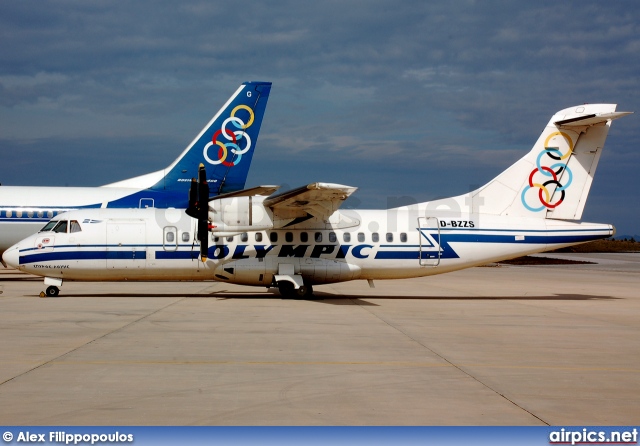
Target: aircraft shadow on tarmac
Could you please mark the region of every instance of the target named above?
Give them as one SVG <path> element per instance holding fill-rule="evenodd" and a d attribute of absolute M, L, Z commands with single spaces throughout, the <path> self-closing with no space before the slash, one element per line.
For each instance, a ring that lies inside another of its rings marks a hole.
<path fill-rule="evenodd" d="M 239 291 L 219 291 L 206 294 L 162 293 L 113 293 L 77 294 L 65 293 L 55 298 L 75 297 L 98 298 L 191 298 L 228 300 L 233 299 L 254 300 L 299 300 L 336 305 L 347 305 L 380 306 L 368 300 L 442 300 L 446 301 L 459 300 L 479 301 L 494 300 L 509 300 L 532 301 L 536 300 L 551 301 L 617 300 L 622 298 L 609 296 L 578 294 L 562 294 L 519 296 L 423 296 L 377 295 L 339 295 L 321 292 L 316 292 L 313 299 L 296 299 L 284 298 L 276 291 L 264 293 L 254 293 Z"/>

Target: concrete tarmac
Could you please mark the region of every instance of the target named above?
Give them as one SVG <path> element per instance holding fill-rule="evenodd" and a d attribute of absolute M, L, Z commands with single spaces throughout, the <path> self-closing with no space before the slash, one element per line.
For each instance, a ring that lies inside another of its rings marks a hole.
<path fill-rule="evenodd" d="M 284 300 L 275 292 L 214 282 L 158 283 L 65 283 L 58 298 L 39 298 L 43 280 L 0 267 L 0 425 L 634 425 L 640 421 L 640 254 L 548 255 L 596 261 L 595 265 L 479 267 L 440 276 L 398 281 L 377 281 L 373 290 L 363 281 L 316 287 L 317 300 Z"/>

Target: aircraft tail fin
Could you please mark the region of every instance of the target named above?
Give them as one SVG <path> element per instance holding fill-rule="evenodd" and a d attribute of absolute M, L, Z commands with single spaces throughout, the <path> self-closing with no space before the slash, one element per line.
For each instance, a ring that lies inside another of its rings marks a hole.
<path fill-rule="evenodd" d="M 163 178 L 150 188 L 154 190 L 167 190 L 187 195 L 191 183 L 191 179 L 198 171 L 198 166 L 203 162 L 207 168 L 207 180 L 213 195 L 239 190 L 244 188 L 271 87 L 271 82 L 247 82 L 242 84 L 198 135 L 169 167 L 165 169 Z"/>
<path fill-rule="evenodd" d="M 612 120 L 628 115 L 630 112 L 615 112 L 616 104 L 589 104 L 565 109 L 556 113 L 551 119 L 530 152 L 498 176 L 482 187 L 467 194 L 454 198 L 461 210 L 472 206 L 471 212 L 494 215 L 571 220 L 580 220 L 598 163 Z"/>

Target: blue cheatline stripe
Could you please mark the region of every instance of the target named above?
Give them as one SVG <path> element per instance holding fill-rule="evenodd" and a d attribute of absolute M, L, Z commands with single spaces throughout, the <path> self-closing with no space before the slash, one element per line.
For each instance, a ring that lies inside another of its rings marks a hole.
<path fill-rule="evenodd" d="M 19 264 L 25 264 L 50 261 L 81 260 L 146 260 L 146 251 L 66 251 L 64 252 L 53 252 L 36 254 L 32 254 L 24 256 L 20 256 Z"/>
<path fill-rule="evenodd" d="M 419 258 L 423 259 L 438 258 L 438 251 L 426 252 L 424 251 L 420 253 L 419 251 L 378 251 L 375 256 L 375 259 L 396 260 L 418 260 Z"/>
<path fill-rule="evenodd" d="M 481 232 L 512 232 L 520 234 L 523 233 L 548 233 L 571 232 L 610 232 L 610 228 L 583 229 L 539 229 L 535 230 L 529 229 L 500 229 L 478 228 L 442 228 L 439 231 L 463 231 L 472 233 Z M 419 228 L 421 229 L 430 231 L 436 228 Z"/>
<path fill-rule="evenodd" d="M 492 235 L 475 233 L 477 234 L 440 234 L 441 259 L 448 259 L 459 258 L 459 256 L 450 245 L 450 243 L 460 242 L 465 243 L 493 243 L 526 245 L 531 244 L 559 244 L 585 242 L 602 238 L 602 234 L 580 235 L 560 235 L 556 236 L 550 235 L 529 235 L 525 236 L 524 240 L 515 240 L 515 235 Z M 375 259 L 397 260 L 412 259 L 418 259 L 420 255 L 420 251 L 407 251 L 385 250 L 382 245 L 381 248 L 375 255 Z M 437 258 L 437 251 L 431 250 L 422 252 L 422 259 Z M 437 240 L 438 233 L 431 233 L 430 236 Z M 432 246 L 423 246 L 423 249 L 430 248 Z"/>
<path fill-rule="evenodd" d="M 156 251 L 155 258 L 160 260 L 179 259 L 189 259 L 193 260 L 198 258 L 200 254 L 199 246 L 196 246 L 193 251 Z"/>
<path fill-rule="evenodd" d="M 447 233 L 440 235 L 441 258 L 459 258 L 449 243 L 495 243 L 528 245 L 529 244 L 560 244 L 584 242 L 603 238 L 603 234 L 573 235 L 526 235 L 523 240 L 516 240 L 514 235 L 470 233 L 456 234 Z M 20 264 L 24 264 L 48 261 L 81 260 L 104 260 L 109 259 L 134 260 L 141 260 L 146 259 L 146 248 L 159 247 L 163 245 L 127 245 L 123 247 L 140 248 L 140 250 L 105 250 L 111 247 L 102 245 L 88 245 L 87 248 L 101 248 L 101 250 L 79 251 L 59 251 L 60 247 L 56 246 L 53 252 L 36 253 L 20 256 Z M 419 255 L 418 245 L 380 245 L 375 256 L 376 259 L 418 259 Z M 159 250 L 155 252 L 155 258 L 160 260 L 179 259 L 197 259 L 199 255 L 199 248 L 195 249 L 168 251 Z M 434 258 L 433 250 L 422 252 L 422 259 Z M 388 250 L 392 247 L 400 247 L 413 250 Z M 438 234 L 431 232 L 430 236 L 437 240 Z M 20 251 L 24 253 L 38 248 L 30 248 Z M 123 248 L 121 246 L 113 245 L 113 247 Z M 432 247 L 424 245 L 423 249 Z M 76 246 L 64 245 L 69 248 Z"/>
<path fill-rule="evenodd" d="M 0 218 L 0 223 L 45 223 L 51 220 L 52 219 L 44 218 Z"/>
<path fill-rule="evenodd" d="M 440 238 L 441 244 L 452 242 L 504 243 L 527 244 L 558 244 L 580 242 L 594 240 L 602 238 L 603 234 L 571 235 L 525 235 L 524 240 L 515 240 L 515 235 L 470 234 L 441 234 Z M 438 233 L 436 233 L 429 234 L 437 240 Z"/>

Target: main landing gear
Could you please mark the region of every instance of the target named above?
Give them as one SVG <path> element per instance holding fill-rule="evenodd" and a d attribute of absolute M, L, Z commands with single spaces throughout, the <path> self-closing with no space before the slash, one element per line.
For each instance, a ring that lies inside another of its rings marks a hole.
<path fill-rule="evenodd" d="M 293 283 L 288 281 L 279 281 L 277 284 L 279 292 L 282 296 L 286 298 L 301 299 L 308 299 L 313 297 L 313 289 L 311 285 L 306 284 L 296 289 L 295 288 Z"/>

